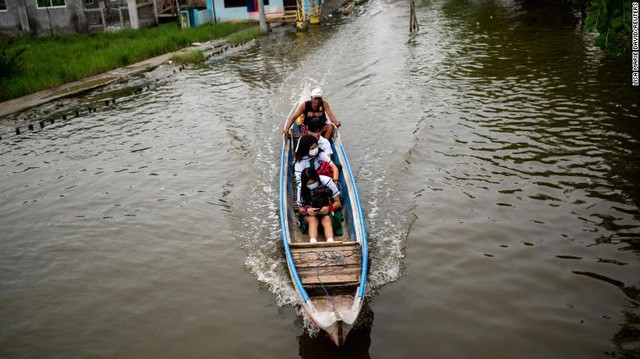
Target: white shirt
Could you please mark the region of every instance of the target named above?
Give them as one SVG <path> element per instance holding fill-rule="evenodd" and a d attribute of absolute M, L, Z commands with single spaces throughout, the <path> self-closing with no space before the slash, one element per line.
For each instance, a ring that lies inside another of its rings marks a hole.
<path fill-rule="evenodd" d="M 309 158 L 309 156 L 305 156 L 299 161 L 295 163 L 294 168 L 296 184 L 299 189 L 300 185 L 301 177 L 301 172 L 305 169 L 311 166 L 311 162 L 313 159 L 314 164 L 313 168 L 316 169 L 320 168 L 322 162 L 327 162 L 331 164 L 332 162 L 330 158 L 327 154 L 323 152 L 319 152 L 318 155 L 313 158 Z"/>
<path fill-rule="evenodd" d="M 325 138 L 322 136 L 321 135 L 318 139 L 318 145 L 320 149 L 330 157 L 333 153 L 333 151 L 331 147 L 330 141 Z"/>
<path fill-rule="evenodd" d="M 332 198 L 337 198 L 340 194 L 340 192 L 338 188 L 331 178 L 326 176 L 320 175 L 319 177 L 320 181 L 319 181 L 321 186 L 323 185 L 327 187 L 332 190 Z M 298 186 L 297 191 L 297 204 L 301 206 L 302 206 L 301 190 L 301 186 Z"/>

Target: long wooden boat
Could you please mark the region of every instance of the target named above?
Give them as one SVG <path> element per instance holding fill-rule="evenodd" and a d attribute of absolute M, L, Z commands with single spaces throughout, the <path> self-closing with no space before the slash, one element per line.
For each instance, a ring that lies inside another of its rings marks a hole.
<path fill-rule="evenodd" d="M 296 201 L 296 188 L 294 170 L 294 150 L 300 135 L 298 127 L 294 122 L 290 136 L 283 136 L 279 179 L 280 211 L 283 244 L 287 263 L 293 285 L 299 297 L 300 303 L 310 320 L 326 332 L 337 345 L 342 345 L 359 315 L 364 299 L 368 266 L 368 246 L 361 205 L 354 177 L 338 130 L 335 129 L 332 143 L 334 163 L 339 164 L 341 199 L 343 206 L 343 236 L 335 236 L 335 242 L 327 242 L 320 236 L 317 243 L 309 243 L 309 236 L 302 234 L 299 225 L 299 219 L 294 209 Z M 289 117 L 294 112 L 298 104 L 291 110 Z"/>

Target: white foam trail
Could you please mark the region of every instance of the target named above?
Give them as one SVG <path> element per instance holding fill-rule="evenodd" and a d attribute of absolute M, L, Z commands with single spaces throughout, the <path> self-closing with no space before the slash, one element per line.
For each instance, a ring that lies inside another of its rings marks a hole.
<path fill-rule="evenodd" d="M 256 133 L 251 140 L 254 144 L 251 151 L 255 161 L 256 173 L 249 190 L 239 195 L 238 203 L 252 203 L 251 210 L 241 205 L 233 211 L 240 220 L 239 237 L 242 242 L 240 246 L 248 252 L 245 264 L 249 271 L 274 294 L 278 306 L 293 306 L 303 322 L 305 330 L 313 336 L 320 331 L 306 316 L 299 304 L 299 299 L 292 285 L 282 248 L 279 216 L 277 212 L 279 197 L 278 183 L 276 178 L 279 170 L 279 146 L 273 145 L 278 139 L 276 134 L 271 138 Z M 371 148 L 361 160 L 352 162 L 363 164 L 355 173 L 358 182 L 370 244 L 371 271 L 369 275 L 367 295 L 375 295 L 380 287 L 388 283 L 398 280 L 403 274 L 404 245 L 411 221 L 409 215 L 397 206 L 399 194 L 402 190 L 393 177 L 394 169 L 384 162 L 375 160 L 386 156 L 386 150 Z M 316 80 L 307 79 L 302 82 L 302 94 L 292 95 L 292 101 L 308 100 L 311 88 L 320 85 Z M 260 173 L 272 175 L 259 176 Z"/>

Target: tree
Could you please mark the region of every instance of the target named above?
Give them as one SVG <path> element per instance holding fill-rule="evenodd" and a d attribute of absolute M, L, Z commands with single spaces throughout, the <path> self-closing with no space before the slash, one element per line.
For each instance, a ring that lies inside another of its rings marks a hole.
<path fill-rule="evenodd" d="M 595 45 L 603 49 L 618 55 L 622 54 L 629 50 L 631 43 L 631 35 L 632 31 L 631 26 L 632 13 L 631 8 L 632 4 L 632 0 L 592 0 L 584 26 L 587 31 L 597 31 L 599 34 L 595 41 Z"/>

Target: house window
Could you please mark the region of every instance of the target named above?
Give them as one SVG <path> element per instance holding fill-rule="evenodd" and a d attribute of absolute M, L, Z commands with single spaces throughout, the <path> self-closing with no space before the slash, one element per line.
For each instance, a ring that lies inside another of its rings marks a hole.
<path fill-rule="evenodd" d="M 246 0 L 224 0 L 224 6 L 225 8 L 240 7 L 246 7 L 247 5 Z"/>
<path fill-rule="evenodd" d="M 38 8 L 57 7 L 65 7 L 66 5 L 65 0 L 37 0 L 37 2 Z"/>
<path fill-rule="evenodd" d="M 0 0 L 0 11 L 6 11 L 7 9 L 6 4 L 6 0 Z"/>
<path fill-rule="evenodd" d="M 86 0 L 86 5 L 92 5 L 94 4 L 94 0 Z"/>
<path fill-rule="evenodd" d="M 257 11 L 257 0 L 248 0 L 254 3 L 253 6 L 246 0 L 224 0 L 224 7 L 226 8 L 241 7 L 245 7 L 249 9 L 249 11 Z M 269 0 L 263 0 L 263 5 L 265 6 L 269 5 Z"/>

